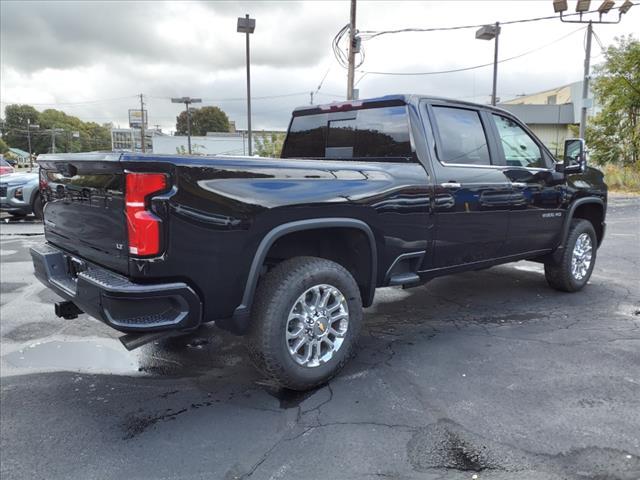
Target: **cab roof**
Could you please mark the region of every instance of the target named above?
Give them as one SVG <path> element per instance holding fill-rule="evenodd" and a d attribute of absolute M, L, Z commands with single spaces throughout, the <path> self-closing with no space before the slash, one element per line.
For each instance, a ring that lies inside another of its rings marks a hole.
<path fill-rule="evenodd" d="M 417 94 L 392 94 L 388 95 L 358 100 L 354 100 L 307 106 L 296 107 L 293 112 L 293 116 L 299 116 L 340 111 L 346 111 L 365 108 L 400 105 L 412 105 L 417 106 L 420 101 L 423 100 L 467 106 L 475 108 L 481 108 L 509 114 L 506 110 L 492 106 L 449 98 Z"/>

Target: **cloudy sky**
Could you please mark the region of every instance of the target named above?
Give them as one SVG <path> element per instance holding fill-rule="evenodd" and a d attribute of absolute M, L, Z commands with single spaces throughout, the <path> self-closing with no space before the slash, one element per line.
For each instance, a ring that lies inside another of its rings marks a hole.
<path fill-rule="evenodd" d="M 135 95 L 143 92 L 149 113 L 149 123 L 161 125 L 165 131 L 173 130 L 180 107 L 169 102 L 171 96 L 203 97 L 205 105 L 219 105 L 240 128 L 246 127 L 244 35 L 236 33 L 236 18 L 247 13 L 258 20 L 255 34 L 251 35 L 253 116 L 254 129 L 286 129 L 291 109 L 310 102 L 309 92 L 315 91 L 326 74 L 315 101 L 325 103 L 345 98 L 347 73 L 335 60 L 331 47 L 332 38 L 349 20 L 349 1 L 172 2 L 26 1 L 1 0 L 0 5 L 0 99 L 3 108 L 8 103 L 30 103 L 40 110 L 56 107 L 85 120 L 127 126 L 127 110 L 138 105 Z M 368 72 L 431 72 L 491 63 L 494 42 L 475 40 L 473 28 L 454 31 L 385 35 L 363 42 L 366 57 L 356 76 L 361 98 L 391 93 L 422 93 L 488 103 L 491 90 L 491 67 L 441 75 L 403 76 L 364 74 Z M 503 26 L 500 41 L 501 60 L 534 50 L 536 51 L 499 65 L 498 97 L 505 99 L 558 86 L 581 79 L 584 54 L 584 25 L 563 23 L 557 19 Z M 357 28 L 364 31 L 473 25 L 553 15 L 552 0 L 392 2 L 358 1 Z M 594 29 L 605 46 L 617 36 L 640 32 L 640 6 L 636 6 L 616 25 L 598 25 Z M 594 42 L 592 62 L 602 61 L 598 43 Z M 599 0 L 592 1 L 592 8 L 598 8 Z"/>

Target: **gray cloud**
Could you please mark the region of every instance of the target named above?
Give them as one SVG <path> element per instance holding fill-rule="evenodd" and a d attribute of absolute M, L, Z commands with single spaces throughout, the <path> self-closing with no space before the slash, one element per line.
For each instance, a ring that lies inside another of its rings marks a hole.
<path fill-rule="evenodd" d="M 260 2 L 240 3 L 234 2 L 204 2 L 200 4 L 185 3 L 185 15 L 195 12 L 196 17 L 188 18 L 194 26 L 186 28 L 197 37 L 197 44 L 186 44 L 181 41 L 185 32 L 159 28 L 161 24 L 175 18 L 176 12 L 164 4 L 145 2 L 28 2 L 2 1 L 1 44 L 3 63 L 20 71 L 31 72 L 47 68 L 70 68 L 91 65 L 116 58 L 130 58 L 149 64 L 195 65 L 206 64 L 208 68 L 227 69 L 238 68 L 244 66 L 244 41 L 235 30 L 236 17 L 249 10 L 253 16 L 268 12 L 268 18 L 259 18 L 256 33 L 252 37 L 252 60 L 254 64 L 285 67 L 311 65 L 328 52 L 328 41 L 336 23 L 329 10 L 325 15 L 311 19 L 301 16 L 301 5 L 293 2 L 282 5 Z M 202 6 L 202 12 L 197 11 L 197 6 Z"/>

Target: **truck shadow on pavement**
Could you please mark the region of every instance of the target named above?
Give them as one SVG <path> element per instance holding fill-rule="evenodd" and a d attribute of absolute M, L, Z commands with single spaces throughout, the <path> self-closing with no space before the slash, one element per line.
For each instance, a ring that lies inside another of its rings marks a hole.
<path fill-rule="evenodd" d="M 93 423 L 103 441 L 164 446 L 167 436 L 199 436 L 203 425 L 216 425 L 205 441 L 220 447 L 228 438 L 245 438 L 249 430 L 256 436 L 249 455 L 235 463 L 220 458 L 227 478 L 244 478 L 265 467 L 281 446 L 302 442 L 336 428 L 387 430 L 398 442 L 407 472 L 423 472 L 435 469 L 467 471 L 551 471 L 562 476 L 580 467 L 598 467 L 601 473 L 615 471 L 625 478 L 626 466 L 640 467 L 640 459 L 622 450 L 580 449 L 557 456 L 540 456 L 469 431 L 434 406 L 443 390 L 430 391 L 426 386 L 440 374 L 447 379 L 459 373 L 448 370 L 445 364 L 423 365 L 425 351 L 451 359 L 474 344 L 491 342 L 501 336 L 511 338 L 568 328 L 580 321 L 580 312 L 596 306 L 613 293 L 602 285 L 578 295 L 561 294 L 548 288 L 540 265 L 528 263 L 437 279 L 423 286 L 407 290 L 393 288 L 379 290 L 375 304 L 367 311 L 357 355 L 332 382 L 310 392 L 294 392 L 278 389 L 251 366 L 243 340 L 209 325 L 190 335 L 163 340 L 128 353 L 115 338 L 90 335 L 83 337 L 65 335 L 66 328 L 50 337 L 46 328 L 23 331 L 14 339 L 33 343 L 6 356 L 13 366 L 29 374 L 29 368 L 63 371 L 9 377 L 4 382 L 8 392 L 4 399 L 14 413 L 20 409 L 11 405 L 11 380 L 29 385 L 43 384 L 55 390 L 56 417 L 67 419 L 53 429 L 66 436 L 67 425 Z M 50 390 L 34 397 L 31 412 L 45 422 Z M 34 448 L 38 446 L 17 444 L 8 448 Z M 96 330 L 109 336 L 107 327 Z M 628 464 L 615 463 L 622 457 Z M 95 331 L 93 322 L 86 331 Z M 82 318 L 73 322 L 89 322 Z"/>

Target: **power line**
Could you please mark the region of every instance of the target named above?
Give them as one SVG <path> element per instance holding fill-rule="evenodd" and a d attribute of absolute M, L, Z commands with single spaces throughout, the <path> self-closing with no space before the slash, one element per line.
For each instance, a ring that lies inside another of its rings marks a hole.
<path fill-rule="evenodd" d="M 429 75 L 433 75 L 459 72 L 472 70 L 482 68 L 493 65 L 493 62 L 483 64 L 440 71 L 420 72 L 392 72 L 370 71 L 366 71 L 360 70 L 359 73 L 363 73 L 363 76 L 357 82 L 361 81 L 366 74 L 377 75 L 413 76 Z M 531 50 L 521 53 L 517 55 L 500 60 L 496 63 L 502 63 L 522 57 L 541 50 L 558 42 L 586 28 L 587 27 L 582 27 L 571 32 L 548 43 Z"/>

